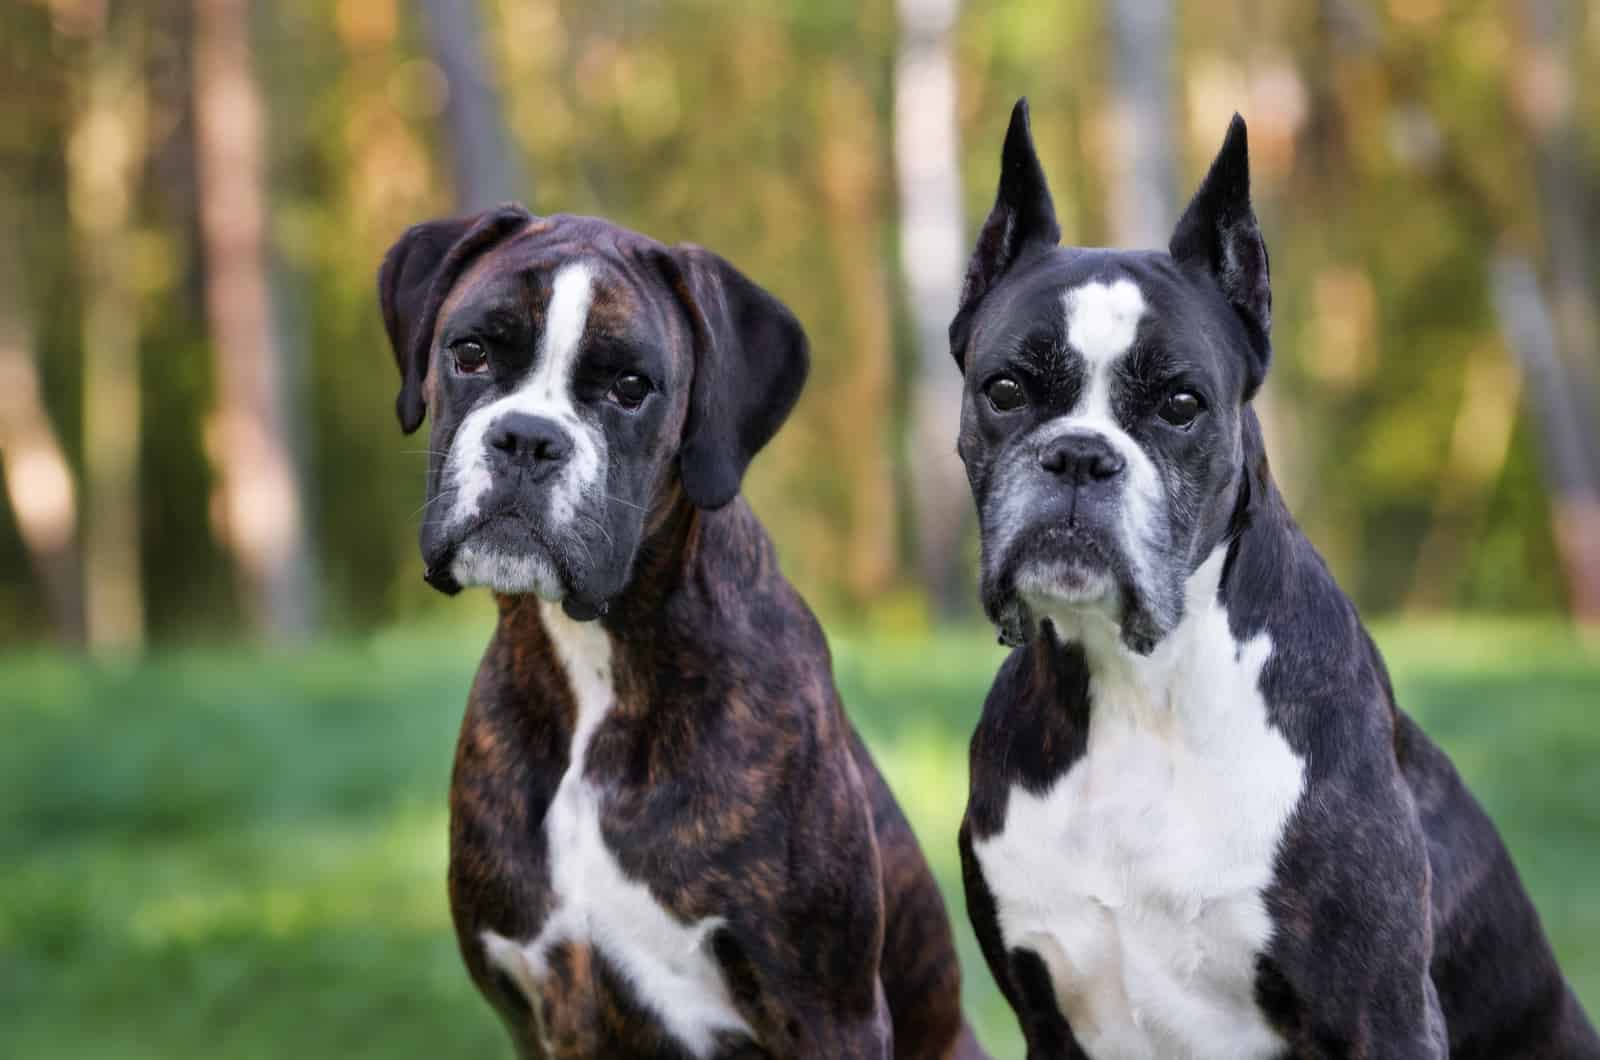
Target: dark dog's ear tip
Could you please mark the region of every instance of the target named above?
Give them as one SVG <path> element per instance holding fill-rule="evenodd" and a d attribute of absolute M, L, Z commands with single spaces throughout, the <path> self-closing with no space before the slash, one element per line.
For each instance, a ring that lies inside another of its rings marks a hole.
<path fill-rule="evenodd" d="M 408 435 L 413 433 L 420 427 L 425 415 L 425 410 L 419 400 L 414 399 L 412 395 L 403 391 L 396 398 L 396 414 L 403 432 Z"/>
<path fill-rule="evenodd" d="M 1013 166 L 1033 157 L 1035 153 L 1032 145 L 1030 112 L 1027 96 L 1019 97 L 1013 108 L 1002 150 L 1002 167 L 1004 168 L 1009 159 Z"/>
<path fill-rule="evenodd" d="M 1219 155 L 1243 163 L 1248 157 L 1248 135 L 1246 123 L 1241 114 L 1235 112 L 1230 121 Z"/>
<path fill-rule="evenodd" d="M 738 494 L 741 484 L 742 470 L 727 459 L 690 442 L 679 455 L 679 478 L 686 496 L 694 507 L 703 511 L 717 511 L 729 505 Z"/>

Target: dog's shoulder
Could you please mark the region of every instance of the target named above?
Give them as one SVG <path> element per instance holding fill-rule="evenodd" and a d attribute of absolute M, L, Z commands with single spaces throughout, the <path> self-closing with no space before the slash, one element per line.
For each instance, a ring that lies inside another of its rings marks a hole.
<path fill-rule="evenodd" d="M 971 788 L 966 823 L 977 839 L 992 834 L 1002 827 L 1009 791 L 1018 786 L 1039 793 L 1085 753 L 1089 728 L 1089 670 L 1083 651 L 1078 645 L 1054 646 L 1043 638 L 1013 649 L 1002 664 L 988 694 L 968 752 Z"/>

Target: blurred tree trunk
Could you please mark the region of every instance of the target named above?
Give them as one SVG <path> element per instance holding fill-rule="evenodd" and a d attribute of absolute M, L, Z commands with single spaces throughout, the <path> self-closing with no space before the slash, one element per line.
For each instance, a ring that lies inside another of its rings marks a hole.
<path fill-rule="evenodd" d="M 451 143 L 456 205 L 463 212 L 482 210 L 513 199 L 531 203 L 533 192 L 507 136 L 501 101 L 492 79 L 492 67 L 483 47 L 476 0 L 422 0 L 435 58 L 447 81 L 448 95 L 445 111 L 447 137 Z"/>
<path fill-rule="evenodd" d="M 1438 611 L 1452 602 L 1468 543 L 1478 538 L 1495 483 L 1501 478 L 1510 449 L 1522 392 L 1522 378 L 1505 350 L 1492 346 L 1467 352 L 1465 359 L 1463 394 L 1456 416 L 1445 464 L 1438 476 L 1428 529 L 1417 555 L 1405 601 L 1407 610 Z M 1512 306 L 1519 296 L 1504 288 L 1507 276 L 1495 273 L 1496 299 L 1509 339 L 1511 319 L 1524 317 L 1524 310 Z"/>
<path fill-rule="evenodd" d="M 948 618 L 965 610 L 969 594 L 962 583 L 960 545 L 970 503 L 964 471 L 955 450 L 955 431 L 961 403 L 962 377 L 950 357 L 948 325 L 959 299 L 967 247 L 962 201 L 952 35 L 960 0 L 898 0 L 900 39 L 894 85 L 894 145 L 900 209 L 899 230 L 901 266 L 905 279 L 917 349 L 916 372 L 911 388 L 907 445 L 920 575 L 937 613 Z"/>
<path fill-rule="evenodd" d="M 1179 134 L 1171 119 L 1173 40 L 1173 12 L 1169 0 L 1108 0 L 1106 12 L 1111 36 L 1113 77 L 1110 140 L 1114 165 L 1109 175 L 1111 228 L 1114 245 L 1137 248 L 1166 248 L 1176 217 L 1176 165 L 1173 142 Z"/>
<path fill-rule="evenodd" d="M 893 404 L 890 287 L 882 257 L 883 179 L 879 120 L 862 80 L 842 61 L 819 71 L 824 104 L 818 122 L 820 183 L 827 220 L 822 229 L 832 254 L 840 314 L 848 352 L 838 398 L 832 405 L 833 437 L 863 442 L 849 447 L 856 455 L 837 470 L 847 489 L 849 512 L 840 568 L 848 595 L 857 602 L 872 600 L 889 588 L 895 576 L 895 486 L 892 466 L 886 456 L 882 411 Z"/>
<path fill-rule="evenodd" d="M 1575 110 L 1579 75 L 1573 54 L 1583 41 L 1571 5 L 1560 0 L 1531 0 L 1516 7 L 1522 48 L 1511 88 L 1518 114 L 1533 146 L 1534 174 L 1542 229 L 1547 296 L 1542 296 L 1531 269 L 1514 265 L 1497 273 L 1497 293 L 1502 286 L 1502 316 L 1530 374 L 1530 392 L 1538 406 L 1553 508 L 1553 526 L 1565 569 L 1573 614 L 1583 619 L 1600 622 L 1600 391 L 1595 362 L 1600 333 L 1595 314 L 1596 291 L 1590 272 L 1588 241 L 1593 185 L 1586 168 Z"/>
<path fill-rule="evenodd" d="M 84 618 L 78 547 L 77 506 L 73 476 L 42 398 L 17 248 L 14 239 L 0 240 L 0 378 L 7 382 L 0 389 L 0 471 L 4 476 L 8 499 L 32 567 L 45 594 L 58 639 L 73 645 L 84 641 Z M 16 201 L 12 188 L 0 189 L 0 209 Z M 5 230 L 15 233 L 15 223 L 6 223 Z"/>
<path fill-rule="evenodd" d="M 1493 297 L 1508 346 L 1518 355 L 1541 433 L 1545 472 L 1551 498 L 1553 528 L 1567 580 L 1573 615 L 1588 622 L 1600 619 L 1600 494 L 1595 485 L 1596 470 L 1586 436 L 1591 411 L 1584 406 L 1582 393 L 1574 389 L 1562 355 L 1559 325 L 1543 294 L 1533 264 L 1519 253 L 1503 252 L 1497 256 L 1492 273 Z"/>
<path fill-rule="evenodd" d="M 68 198 L 83 295 L 82 322 L 83 444 L 85 503 L 84 589 L 86 635 L 93 650 L 115 652 L 140 649 L 145 623 L 141 565 L 140 467 L 141 419 L 137 297 L 134 282 L 130 213 L 145 149 L 145 92 L 141 69 L 141 37 L 128 14 L 114 26 L 105 8 L 88 7 L 82 27 L 88 51 L 85 95 L 70 135 L 67 154 Z"/>
<path fill-rule="evenodd" d="M 262 103 L 253 70 L 248 26 L 253 7 L 245 0 L 194 0 L 194 77 L 196 152 L 208 322 L 217 363 L 217 404 L 206 442 L 220 480 L 214 511 L 218 527 L 242 574 L 248 612 L 258 629 L 276 641 L 294 640 L 307 635 L 313 623 L 312 579 L 302 512 L 302 493 L 292 453 L 284 352 L 274 326 L 269 278 Z"/>

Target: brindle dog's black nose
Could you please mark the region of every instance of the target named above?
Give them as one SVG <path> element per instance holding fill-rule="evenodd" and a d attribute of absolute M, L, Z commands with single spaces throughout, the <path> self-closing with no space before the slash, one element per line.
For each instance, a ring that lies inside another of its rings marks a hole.
<path fill-rule="evenodd" d="M 551 418 L 513 412 L 499 417 L 488 430 L 486 440 L 489 446 L 531 471 L 548 471 L 558 466 L 572 454 L 573 445 L 570 434 Z"/>
<path fill-rule="evenodd" d="M 1072 433 L 1053 438 L 1041 446 L 1038 455 L 1040 466 L 1046 471 L 1080 485 L 1106 481 L 1119 475 L 1127 465 L 1125 459 L 1103 435 L 1088 433 Z"/>

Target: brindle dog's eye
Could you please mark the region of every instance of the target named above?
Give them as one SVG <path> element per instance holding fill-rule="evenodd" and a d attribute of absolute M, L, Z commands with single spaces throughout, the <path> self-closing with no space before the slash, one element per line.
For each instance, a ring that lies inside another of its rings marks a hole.
<path fill-rule="evenodd" d="M 636 373 L 624 373 L 616 379 L 607 395 L 612 401 L 626 409 L 633 410 L 639 407 L 652 390 L 652 385 L 647 379 Z"/>
<path fill-rule="evenodd" d="M 999 412 L 1008 412 L 1021 408 L 1026 402 L 1026 395 L 1020 383 L 1008 376 L 1001 376 L 986 384 L 985 393 L 992 406 Z"/>
<path fill-rule="evenodd" d="M 1190 426 L 1202 410 L 1203 405 L 1198 396 L 1192 392 L 1179 390 L 1169 395 L 1165 400 L 1158 411 L 1161 418 L 1171 425 L 1182 428 Z"/>
<path fill-rule="evenodd" d="M 464 340 L 451 345 L 450 350 L 457 370 L 464 374 L 477 374 L 486 370 L 488 362 L 487 352 L 481 343 L 474 340 Z"/>

